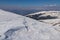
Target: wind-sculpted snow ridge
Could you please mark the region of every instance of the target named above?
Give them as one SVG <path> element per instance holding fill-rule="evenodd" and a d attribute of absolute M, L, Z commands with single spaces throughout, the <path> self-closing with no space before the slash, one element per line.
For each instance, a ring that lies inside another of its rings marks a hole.
<path fill-rule="evenodd" d="M 19 15 L 9 12 L 1 10 L 0 11 L 0 40 L 60 40 L 60 32 L 59 27 L 54 26 L 52 27 L 51 25 L 43 23 L 37 21 L 23 16 Z"/>

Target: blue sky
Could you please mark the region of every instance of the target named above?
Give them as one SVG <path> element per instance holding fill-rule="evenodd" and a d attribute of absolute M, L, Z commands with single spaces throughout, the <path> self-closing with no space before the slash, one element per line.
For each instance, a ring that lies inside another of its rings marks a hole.
<path fill-rule="evenodd" d="M 33 7 L 46 6 L 54 6 L 59 5 L 60 7 L 60 0 L 0 0 L 0 6 L 3 6 L 1 5 L 6 6 L 14 6 L 27 7 Z"/>

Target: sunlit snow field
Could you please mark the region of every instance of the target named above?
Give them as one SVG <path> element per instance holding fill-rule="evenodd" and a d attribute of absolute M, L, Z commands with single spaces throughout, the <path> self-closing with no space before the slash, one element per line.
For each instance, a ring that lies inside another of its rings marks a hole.
<path fill-rule="evenodd" d="M 9 12 L 2 10 L 0 10 L 0 40 L 60 40 L 60 30 L 58 26 L 52 26 L 49 24 L 43 23 L 33 19 L 23 16 L 19 15 Z"/>

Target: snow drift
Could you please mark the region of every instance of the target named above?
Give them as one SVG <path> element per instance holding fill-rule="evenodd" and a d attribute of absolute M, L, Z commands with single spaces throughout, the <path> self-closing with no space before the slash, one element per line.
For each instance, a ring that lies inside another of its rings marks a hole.
<path fill-rule="evenodd" d="M 0 40 L 60 40 L 60 31 L 59 27 L 55 26 L 51 26 L 51 25 L 39 22 L 30 18 L 29 18 L 19 15 L 9 12 L 1 10 L 0 11 Z"/>

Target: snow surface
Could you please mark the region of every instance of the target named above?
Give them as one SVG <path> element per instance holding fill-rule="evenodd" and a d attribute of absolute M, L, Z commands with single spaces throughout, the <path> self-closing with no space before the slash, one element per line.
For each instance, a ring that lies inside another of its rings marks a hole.
<path fill-rule="evenodd" d="M 37 20 L 44 23 L 51 24 L 53 26 L 60 26 L 60 19 L 49 19 L 45 20 Z"/>
<path fill-rule="evenodd" d="M 27 15 L 35 15 L 35 14 L 55 15 L 55 14 L 58 15 L 60 13 L 60 11 L 41 11 L 41 12 L 32 13 Z M 47 14 L 48 13 L 48 14 Z M 57 14 L 56 13 L 57 13 Z"/>
<path fill-rule="evenodd" d="M 36 19 L 41 22 L 45 23 L 50 24 L 53 26 L 60 26 L 60 11 L 40 11 L 42 12 L 38 12 L 26 15 L 26 16 L 31 18 Z M 50 18 L 49 16 L 50 14 Z"/>
<path fill-rule="evenodd" d="M 29 18 L 19 15 L 9 12 L 1 10 L 0 11 L 0 40 L 60 40 L 60 28 L 56 26 L 51 26 L 51 25 L 39 22 L 30 18 Z"/>
<path fill-rule="evenodd" d="M 47 15 L 54 16 L 58 16 L 56 17 L 60 18 L 60 11 L 42 11 L 40 12 L 32 13 L 25 16 L 31 16 L 39 14 L 43 14 L 41 15 L 39 16 L 49 16 Z"/>

